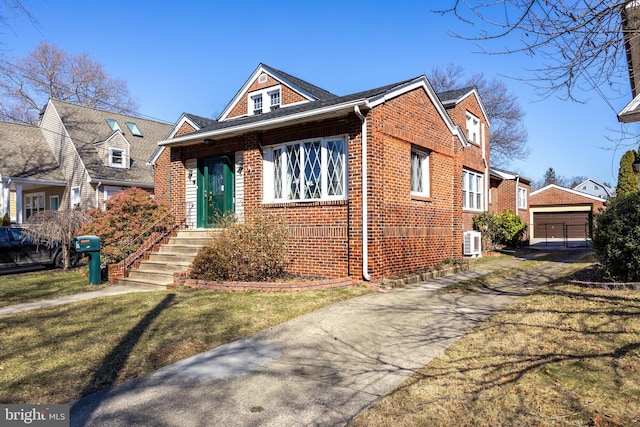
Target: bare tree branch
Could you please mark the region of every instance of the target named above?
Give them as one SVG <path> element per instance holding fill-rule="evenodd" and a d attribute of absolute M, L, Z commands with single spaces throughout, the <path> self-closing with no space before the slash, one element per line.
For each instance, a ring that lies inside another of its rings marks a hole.
<path fill-rule="evenodd" d="M 610 86 L 614 91 L 627 92 L 628 70 L 624 46 L 625 34 L 622 29 L 622 13 L 631 0 L 505 0 L 501 1 L 487 0 L 450 0 L 450 7 L 435 12 L 441 14 L 452 14 L 470 27 L 470 31 L 451 33 L 454 37 L 475 41 L 483 46 L 480 51 L 487 54 L 512 54 L 519 53 L 542 58 L 542 66 L 529 70 L 534 76 L 526 79 L 538 89 L 541 95 L 561 94 L 562 98 L 580 101 L 579 91 L 598 89 L 604 85 Z M 508 48 L 492 50 L 488 45 L 499 38 L 509 42 Z M 636 38 L 640 36 L 635 33 L 625 35 Z"/>
<path fill-rule="evenodd" d="M 480 73 L 473 74 L 469 79 L 463 80 L 465 73 L 463 67 L 452 64 L 448 64 L 442 67 L 434 67 L 429 77 L 429 81 L 437 92 L 455 89 L 470 86 L 476 86 L 483 102 L 490 122 L 490 138 L 491 164 L 498 166 L 507 166 L 512 160 L 525 160 L 530 153 L 527 146 L 528 134 L 523 123 L 525 113 L 519 103 L 516 95 L 509 91 L 503 81 L 494 78 L 490 80 Z"/>
<path fill-rule="evenodd" d="M 79 229 L 89 218 L 88 213 L 84 210 L 72 209 L 58 211 L 48 210 L 37 212 L 28 219 L 26 223 L 25 233 L 32 241 L 52 247 L 61 244 L 65 270 L 69 268 L 70 264 L 70 259 L 69 242 L 75 237 L 76 233 Z"/>
<path fill-rule="evenodd" d="M 136 102 L 129 96 L 127 84 L 122 80 L 109 77 L 98 62 L 94 61 L 85 53 L 78 55 L 72 55 L 51 44 L 44 42 L 39 45 L 26 57 L 11 61 L 0 59 L 0 119 L 32 124 L 36 123 L 41 109 L 50 97 L 82 105 L 125 114 L 134 114 L 138 107 Z"/>

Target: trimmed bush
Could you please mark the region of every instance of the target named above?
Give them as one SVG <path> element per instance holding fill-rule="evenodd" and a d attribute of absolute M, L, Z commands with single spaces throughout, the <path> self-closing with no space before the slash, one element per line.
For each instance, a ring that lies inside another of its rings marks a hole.
<path fill-rule="evenodd" d="M 166 215 L 169 210 L 167 205 L 158 203 L 144 190 L 136 188 L 131 189 L 117 193 L 106 201 L 106 210 L 94 209 L 89 212 L 90 221 L 80 229 L 79 234 L 100 236 L 101 242 L 101 262 L 107 264 L 121 261 L 127 253 L 132 253 L 143 243 L 145 238 L 154 231 L 173 224 L 175 220 L 172 216 L 166 218 L 162 223 L 156 225 L 153 229 L 149 228 Z M 129 245 L 135 238 L 140 238 L 133 243 Z"/>
<path fill-rule="evenodd" d="M 5 214 L 2 219 L 1 225 L 4 226 L 10 226 L 11 224 L 10 220 L 9 213 L 5 213 Z"/>
<path fill-rule="evenodd" d="M 593 250 L 595 255 L 600 262 L 605 275 L 612 280 L 624 282 L 635 282 L 640 281 L 640 194 L 636 193 L 624 196 L 620 196 L 610 199 L 606 209 L 596 216 L 596 225 L 593 238 Z"/>
<path fill-rule="evenodd" d="M 213 235 L 213 242 L 208 246 L 201 249 L 193 262 L 190 277 L 194 279 L 217 281 L 266 281 L 276 279 L 284 275 L 284 270 L 287 264 L 287 250 L 288 228 L 281 216 L 263 210 L 259 210 L 247 218 L 245 223 L 222 221 L 227 224 L 225 228 Z"/>
<path fill-rule="evenodd" d="M 510 210 L 506 210 L 500 215 L 487 212 L 476 215 L 473 219 L 474 228 L 482 233 L 483 239 L 483 247 L 489 247 L 494 249 L 498 246 L 503 245 L 509 247 L 518 247 L 522 243 L 522 239 L 527 228 L 527 224 L 523 222 L 521 218 Z"/>

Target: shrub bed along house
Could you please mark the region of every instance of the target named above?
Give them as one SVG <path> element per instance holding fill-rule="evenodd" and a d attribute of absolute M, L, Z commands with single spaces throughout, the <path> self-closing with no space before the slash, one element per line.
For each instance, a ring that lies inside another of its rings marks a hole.
<path fill-rule="evenodd" d="M 258 210 L 246 218 L 246 222 L 241 223 L 229 218 L 222 218 L 221 222 L 222 230 L 214 234 L 212 243 L 200 250 L 193 262 L 189 275 L 190 279 L 213 281 L 237 281 L 250 282 L 274 280 L 284 276 L 287 263 L 287 252 L 288 228 L 282 217 L 266 211 Z"/>

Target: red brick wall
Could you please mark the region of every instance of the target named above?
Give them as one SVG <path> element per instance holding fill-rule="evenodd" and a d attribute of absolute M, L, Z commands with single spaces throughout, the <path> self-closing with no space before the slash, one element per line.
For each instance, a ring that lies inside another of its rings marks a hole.
<path fill-rule="evenodd" d="M 462 231 L 458 219 L 461 213 L 461 198 L 459 194 L 461 174 L 460 164 L 458 159 L 460 142 L 453 137 L 423 89 L 418 89 L 390 100 L 374 109 L 370 114 L 369 155 L 369 206 L 371 227 L 370 232 L 370 273 L 374 278 L 389 277 L 435 266 L 445 258 L 461 258 Z M 412 197 L 410 189 L 410 159 L 412 146 L 430 150 L 430 198 Z"/>
<path fill-rule="evenodd" d="M 166 146 L 154 165 L 155 198 L 156 200 L 170 203 L 173 199 L 173 192 L 177 190 L 172 184 L 175 177 L 180 175 L 180 164 L 172 165 L 172 162 L 181 162 L 178 156 L 175 156 L 173 161 L 171 151 L 176 150 Z M 185 121 L 173 136 L 178 137 L 195 131 L 196 129 Z"/>
<path fill-rule="evenodd" d="M 464 148 L 462 152 L 462 157 L 463 167 L 485 175 L 485 181 L 490 178 L 487 175 L 487 167 L 490 163 L 489 138 L 489 128 L 479 103 L 475 96 L 468 96 L 455 106 L 447 108 L 447 112 L 455 124 L 459 126 L 466 135 L 466 115 L 467 111 L 479 118 L 481 133 L 484 125 L 484 160 L 483 157 L 482 137 L 477 144 L 470 142 L 470 145 Z M 478 211 L 464 210 L 462 216 L 463 231 L 468 231 L 473 230 L 473 217 L 479 213 Z M 485 184 L 485 193 L 488 187 Z M 489 208 L 485 207 L 485 210 Z"/>

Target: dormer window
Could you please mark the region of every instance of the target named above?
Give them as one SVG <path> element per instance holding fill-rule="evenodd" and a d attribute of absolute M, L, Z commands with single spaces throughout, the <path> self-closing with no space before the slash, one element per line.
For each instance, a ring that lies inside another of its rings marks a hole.
<path fill-rule="evenodd" d="M 131 122 L 127 121 L 126 124 L 133 136 L 143 137 L 143 135 L 139 128 L 135 122 Z"/>
<path fill-rule="evenodd" d="M 122 129 L 116 119 L 107 119 L 106 120 L 112 131 L 119 131 L 122 133 L 124 133 L 123 129 Z"/>
<path fill-rule="evenodd" d="M 263 105 L 262 100 L 262 95 L 258 95 L 253 97 L 252 96 L 253 104 L 253 115 L 262 114 L 262 109 Z"/>
<path fill-rule="evenodd" d="M 109 166 L 111 167 L 122 168 L 126 168 L 125 159 L 125 150 L 113 148 L 111 148 L 109 152 Z"/>
<path fill-rule="evenodd" d="M 277 90 L 269 93 L 270 101 L 270 110 L 272 111 L 280 108 L 280 92 L 281 91 Z"/>

